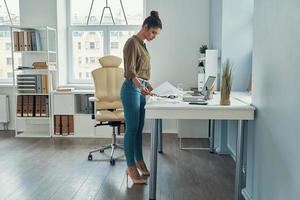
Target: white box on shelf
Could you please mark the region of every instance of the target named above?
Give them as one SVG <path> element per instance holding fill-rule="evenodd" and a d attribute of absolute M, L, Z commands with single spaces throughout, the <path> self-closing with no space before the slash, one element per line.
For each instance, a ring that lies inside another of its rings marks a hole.
<path fill-rule="evenodd" d="M 68 94 L 64 93 L 60 94 L 58 93 L 54 93 L 53 96 L 54 111 L 54 115 L 74 115 L 75 113 L 75 103 L 74 94 Z"/>
<path fill-rule="evenodd" d="M 205 71 L 205 82 L 209 76 L 213 76 L 218 77 L 218 50 L 212 49 L 208 49 L 210 50 L 206 50 L 206 54 Z M 218 86 L 217 79 L 215 85 Z"/>
<path fill-rule="evenodd" d="M 95 129 L 94 124 L 95 126 L 95 120 L 93 119 L 91 119 L 91 115 L 85 114 L 78 114 L 74 115 L 74 137 L 95 137 Z"/>

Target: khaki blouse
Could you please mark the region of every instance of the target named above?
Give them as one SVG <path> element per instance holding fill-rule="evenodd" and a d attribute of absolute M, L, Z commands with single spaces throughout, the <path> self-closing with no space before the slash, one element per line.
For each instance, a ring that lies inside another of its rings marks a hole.
<path fill-rule="evenodd" d="M 127 40 L 123 49 L 124 65 L 124 77 L 130 80 L 136 76 L 136 77 L 148 80 L 150 79 L 150 56 L 147 50 L 145 43 L 139 38 L 135 35 L 133 36 Z"/>

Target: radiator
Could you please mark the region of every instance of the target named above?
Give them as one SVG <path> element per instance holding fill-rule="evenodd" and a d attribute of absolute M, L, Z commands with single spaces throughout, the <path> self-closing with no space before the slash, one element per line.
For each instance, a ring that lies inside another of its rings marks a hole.
<path fill-rule="evenodd" d="M 8 124 L 10 120 L 9 103 L 8 95 L 2 94 L 0 94 L 0 123 L 4 123 L 4 129 L 6 124 L 6 129 L 8 129 Z"/>

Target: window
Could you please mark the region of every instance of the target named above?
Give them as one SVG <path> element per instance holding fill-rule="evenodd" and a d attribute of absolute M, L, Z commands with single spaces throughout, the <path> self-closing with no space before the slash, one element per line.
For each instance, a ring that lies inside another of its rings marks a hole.
<path fill-rule="evenodd" d="M 10 15 L 13 25 L 19 25 L 20 23 L 19 4 L 19 0 L 8 0 L 6 1 L 9 11 Z M 4 1 L 0 1 L 0 26 L 3 25 L 11 25 L 10 19 Z"/>
<path fill-rule="evenodd" d="M 78 57 L 78 64 L 82 64 L 82 58 L 80 57 Z"/>
<path fill-rule="evenodd" d="M 90 62 L 91 64 L 95 64 L 95 57 L 90 57 Z"/>
<path fill-rule="evenodd" d="M 111 42 L 111 47 L 109 48 L 114 49 L 118 49 L 119 43 L 120 42 Z"/>
<path fill-rule="evenodd" d="M 95 42 L 90 42 L 89 45 L 90 50 L 91 49 L 95 49 Z"/>
<path fill-rule="evenodd" d="M 11 48 L 11 38 L 10 29 L 8 25 L 11 25 L 9 15 L 8 15 L 4 1 L 1 0 L 0 3 L 0 84 L 2 83 L 6 84 L 8 83 L 12 83 L 12 69 Z M 13 25 L 19 25 L 20 21 L 19 12 L 19 0 L 8 0 L 7 3 Z M 16 59 L 20 58 L 20 55 L 15 54 Z"/>
<path fill-rule="evenodd" d="M 6 63 L 7 65 L 11 65 L 12 63 L 12 59 L 13 58 L 10 57 L 6 58 Z"/>
<path fill-rule="evenodd" d="M 69 60 L 70 66 L 68 70 L 70 71 L 68 79 L 68 83 L 93 83 L 90 74 L 92 70 L 99 66 L 97 59 L 105 55 L 115 55 L 123 58 L 123 47 L 128 38 L 134 34 L 139 30 L 144 18 L 143 14 L 144 0 L 122 0 L 128 23 L 127 25 L 121 8 L 120 1 L 108 1 L 108 4 L 111 8 L 115 23 L 113 24 L 107 8 L 105 10 L 101 26 L 100 21 L 102 10 L 105 5 L 106 1 L 94 1 L 93 7 L 88 25 L 86 25 L 90 7 L 90 2 L 88 3 L 81 0 L 70 0 L 69 2 L 70 10 L 69 8 L 70 21 L 68 22 L 69 48 L 71 56 L 69 56 Z M 80 65 L 78 56 L 83 58 L 82 62 Z"/>
<path fill-rule="evenodd" d="M 11 43 L 7 42 L 6 44 L 5 42 L 5 50 L 10 50 L 11 46 Z"/>

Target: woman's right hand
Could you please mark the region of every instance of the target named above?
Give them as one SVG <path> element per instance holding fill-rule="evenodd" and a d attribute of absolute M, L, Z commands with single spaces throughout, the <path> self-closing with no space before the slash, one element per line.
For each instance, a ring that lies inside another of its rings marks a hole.
<path fill-rule="evenodd" d="M 150 95 L 150 91 L 147 89 L 149 88 L 143 87 L 141 88 L 140 89 L 141 93 L 146 96 L 149 95 Z"/>

